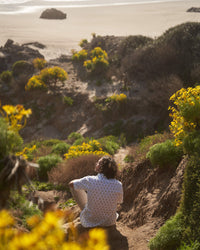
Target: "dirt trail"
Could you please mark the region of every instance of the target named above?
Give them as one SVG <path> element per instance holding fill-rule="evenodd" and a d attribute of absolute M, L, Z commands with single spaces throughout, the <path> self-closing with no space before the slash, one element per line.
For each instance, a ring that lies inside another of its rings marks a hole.
<path fill-rule="evenodd" d="M 116 225 L 117 225 L 117 231 L 119 231 L 118 239 L 114 238 L 111 245 L 111 249 L 120 250 L 127 250 L 125 249 L 134 250 L 149 250 L 148 245 L 150 239 L 156 234 L 155 229 L 154 222 L 146 224 L 140 227 L 133 229 L 130 228 L 123 224 L 122 222 L 118 221 Z M 124 148 L 120 148 L 114 157 L 120 169 L 124 168 L 127 164 L 123 161 L 125 157 L 129 152 L 130 147 L 126 147 Z M 111 238 L 113 237 L 112 235 Z"/>

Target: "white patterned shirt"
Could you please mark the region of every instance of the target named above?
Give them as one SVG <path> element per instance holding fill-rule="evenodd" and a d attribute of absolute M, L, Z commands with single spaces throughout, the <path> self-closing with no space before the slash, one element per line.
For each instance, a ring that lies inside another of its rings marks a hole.
<path fill-rule="evenodd" d="M 81 224 L 85 227 L 109 226 L 115 225 L 117 216 L 116 209 L 117 211 L 117 204 L 123 202 L 123 194 L 122 183 L 115 179 L 107 179 L 103 174 L 99 174 L 95 176 L 87 176 L 77 180 L 73 181 L 75 191 L 81 189 L 87 191 L 87 203 L 85 207 L 82 211 L 80 215 Z"/>

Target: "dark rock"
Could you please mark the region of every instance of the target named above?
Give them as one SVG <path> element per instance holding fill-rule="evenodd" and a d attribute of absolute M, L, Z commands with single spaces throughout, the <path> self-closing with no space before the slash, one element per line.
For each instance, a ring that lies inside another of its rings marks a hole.
<path fill-rule="evenodd" d="M 14 41 L 10 39 L 8 39 L 4 46 L 6 48 L 7 48 L 13 45 L 14 43 Z"/>
<path fill-rule="evenodd" d="M 31 48 L 26 45 L 20 45 L 16 43 L 14 43 L 14 41 L 10 39 L 8 39 L 4 46 L 0 48 L 0 73 L 5 70 L 10 70 L 12 69 L 12 65 L 17 61 L 25 60 L 26 61 L 33 62 L 31 61 L 35 58 L 44 58 L 44 57 L 38 50 L 34 49 Z"/>
<path fill-rule="evenodd" d="M 29 46 L 30 45 L 40 49 L 43 49 L 47 47 L 45 45 L 38 42 L 31 42 L 29 43 L 25 43 L 21 46 Z"/>
<path fill-rule="evenodd" d="M 187 12 L 200 12 L 200 8 L 194 7 L 192 7 L 188 9 Z"/>
<path fill-rule="evenodd" d="M 67 15 L 61 11 L 58 10 L 54 8 L 50 8 L 52 9 L 47 9 L 44 11 L 42 13 L 40 17 L 40 18 L 49 19 L 66 19 L 66 17 Z"/>

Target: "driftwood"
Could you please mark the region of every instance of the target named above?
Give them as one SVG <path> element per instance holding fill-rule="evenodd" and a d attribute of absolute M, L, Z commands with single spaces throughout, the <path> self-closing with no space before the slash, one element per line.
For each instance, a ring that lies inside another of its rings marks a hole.
<path fill-rule="evenodd" d="M 26 183 L 32 186 L 29 176 L 30 171 L 30 167 L 38 167 L 38 165 L 36 164 L 31 163 L 20 157 L 18 157 L 14 155 L 5 157 L 1 162 L 0 162 L 3 167 L 1 168 L 0 175 L 0 208 L 1 208 L 5 207 L 8 200 L 9 199 L 11 190 L 16 189 L 21 195 L 22 191 L 22 185 Z"/>

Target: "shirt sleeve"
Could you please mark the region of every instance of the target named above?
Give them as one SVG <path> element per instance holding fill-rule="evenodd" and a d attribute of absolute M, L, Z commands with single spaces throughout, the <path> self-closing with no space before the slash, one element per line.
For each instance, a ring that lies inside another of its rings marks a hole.
<path fill-rule="evenodd" d="M 122 185 L 121 183 L 121 188 L 119 196 L 119 202 L 120 204 L 123 203 L 123 190 Z"/>
<path fill-rule="evenodd" d="M 85 176 L 87 177 L 84 177 L 80 179 L 76 179 L 72 181 L 74 185 L 74 189 L 77 190 L 83 190 L 87 191 L 89 187 L 89 177 Z"/>

